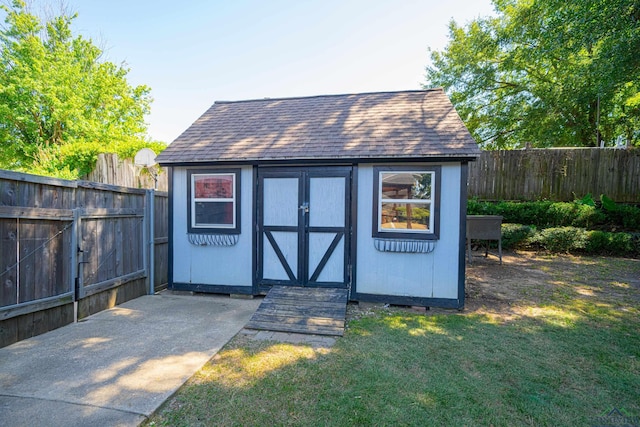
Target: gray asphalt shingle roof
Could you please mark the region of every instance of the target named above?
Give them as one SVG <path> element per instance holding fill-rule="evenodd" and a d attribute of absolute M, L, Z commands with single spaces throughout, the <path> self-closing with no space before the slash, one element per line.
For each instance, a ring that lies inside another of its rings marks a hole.
<path fill-rule="evenodd" d="M 209 162 L 309 159 L 364 159 L 446 157 L 476 157 L 481 152 L 442 88 L 428 90 L 338 95 L 228 102 L 216 102 L 163 152 L 158 156 L 157 161 L 164 165 Z"/>

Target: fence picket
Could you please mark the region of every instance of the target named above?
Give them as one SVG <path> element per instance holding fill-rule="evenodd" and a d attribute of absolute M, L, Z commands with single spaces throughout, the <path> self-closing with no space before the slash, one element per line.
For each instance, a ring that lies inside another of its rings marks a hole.
<path fill-rule="evenodd" d="M 17 253 L 18 249 L 17 244 L 17 219 L 0 219 L 0 307 L 2 307 L 17 303 Z"/>
<path fill-rule="evenodd" d="M 19 264 L 18 269 L 19 273 L 18 292 L 18 299 L 19 303 L 34 301 L 36 284 L 35 279 L 35 261 L 36 257 L 33 256 L 36 248 L 35 240 L 36 220 L 20 220 L 18 226 L 19 256 Z M 23 286 L 23 284 L 31 284 L 28 286 Z"/>

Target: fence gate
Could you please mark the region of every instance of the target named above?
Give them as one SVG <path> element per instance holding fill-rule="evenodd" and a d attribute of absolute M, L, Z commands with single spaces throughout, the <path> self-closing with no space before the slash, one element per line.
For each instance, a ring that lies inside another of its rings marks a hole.
<path fill-rule="evenodd" d="M 74 211 L 74 218 L 76 226 L 77 245 L 77 271 L 76 288 L 77 298 L 81 299 L 96 293 L 112 288 L 129 281 L 147 277 L 148 256 L 147 251 L 149 238 L 148 227 L 144 209 L 79 209 Z"/>

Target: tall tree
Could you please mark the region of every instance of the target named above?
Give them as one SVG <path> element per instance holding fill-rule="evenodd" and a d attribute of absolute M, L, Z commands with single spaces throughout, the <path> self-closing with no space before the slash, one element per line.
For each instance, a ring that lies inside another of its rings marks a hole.
<path fill-rule="evenodd" d="M 443 51 L 431 53 L 431 65 L 427 67 L 427 87 L 441 86 L 445 88 L 463 119 L 480 144 L 487 148 L 514 148 L 529 143 L 539 147 L 558 146 L 598 146 L 602 140 L 610 144 L 619 139 L 640 146 L 640 4 L 635 0 L 493 0 L 496 15 L 477 19 L 464 26 L 450 22 L 450 41 Z"/>
<path fill-rule="evenodd" d="M 0 167 L 24 169 L 36 162 L 49 160 L 64 144 L 98 143 L 104 147 L 117 141 L 142 139 L 147 131 L 144 117 L 149 111 L 151 101 L 149 88 L 145 86 L 132 87 L 126 80 L 128 69 L 100 59 L 103 52 L 89 40 L 72 34 L 71 25 L 76 15 L 65 14 L 44 20 L 29 11 L 24 1 L 14 0 L 9 4 L 0 5 L 0 13 L 5 12 L 5 25 L 0 26 Z"/>

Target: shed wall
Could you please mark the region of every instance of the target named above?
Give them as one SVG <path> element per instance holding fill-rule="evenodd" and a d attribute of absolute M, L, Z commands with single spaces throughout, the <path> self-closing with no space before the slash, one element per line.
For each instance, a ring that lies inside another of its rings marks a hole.
<path fill-rule="evenodd" d="M 173 174 L 173 206 L 174 212 L 173 225 L 173 283 L 180 283 L 207 285 L 238 286 L 252 288 L 252 237 L 253 223 L 252 210 L 254 194 L 253 189 L 253 172 L 251 166 L 241 167 L 240 214 L 241 232 L 237 244 L 230 246 L 199 246 L 191 244 L 188 239 L 187 229 L 188 219 L 187 211 L 188 197 L 187 168 L 175 168 Z"/>
<path fill-rule="evenodd" d="M 403 253 L 379 252 L 374 246 L 374 240 L 372 236 L 373 178 L 373 165 L 369 164 L 358 166 L 357 263 L 356 289 L 358 293 L 414 297 L 458 299 L 459 262 L 461 165 L 457 163 L 441 163 L 440 237 L 435 244 L 435 249 L 430 253 Z"/>

